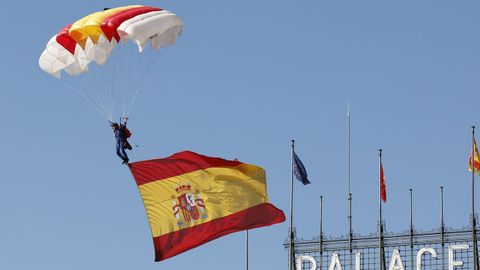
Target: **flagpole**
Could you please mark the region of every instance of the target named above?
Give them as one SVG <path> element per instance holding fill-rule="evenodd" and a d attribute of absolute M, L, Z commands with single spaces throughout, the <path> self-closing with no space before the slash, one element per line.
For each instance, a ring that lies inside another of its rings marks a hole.
<path fill-rule="evenodd" d="M 323 196 L 320 196 L 320 228 L 319 247 L 319 269 L 321 270 L 323 265 Z"/>
<path fill-rule="evenodd" d="M 351 191 L 351 120 L 350 107 L 350 103 L 348 103 L 348 116 L 347 114 L 348 120 L 348 192 L 350 195 Z"/>
<path fill-rule="evenodd" d="M 479 270 L 478 251 L 477 235 L 476 230 L 475 204 L 475 186 L 474 182 L 475 178 L 475 145 L 474 143 L 475 139 L 475 126 L 472 126 L 472 150 L 471 160 L 472 182 L 472 235 L 473 241 L 474 263 L 474 270 Z"/>
<path fill-rule="evenodd" d="M 246 230 L 246 238 L 245 245 L 246 249 L 245 260 L 245 269 L 248 270 L 249 265 L 248 248 L 249 250 L 249 232 L 250 231 Z"/>
<path fill-rule="evenodd" d="M 416 268 L 414 268 L 414 263 L 413 250 L 414 246 L 413 237 L 414 233 L 413 222 L 413 190 L 411 189 L 409 189 L 410 193 L 410 248 L 411 268 L 412 270 Z"/>
<path fill-rule="evenodd" d="M 379 252 L 380 250 L 379 258 L 380 270 L 385 270 L 386 268 L 385 263 L 383 239 L 383 233 L 382 212 L 382 208 L 381 187 L 381 177 L 380 175 L 379 190 Z M 381 171 L 382 163 L 382 149 L 379 149 L 379 171 Z"/>
<path fill-rule="evenodd" d="M 353 269 L 352 265 L 353 261 L 353 241 L 352 222 L 352 193 L 349 193 L 349 198 L 348 196 L 349 204 L 349 217 L 348 215 L 349 223 L 349 244 L 350 262 L 350 268 Z"/>
<path fill-rule="evenodd" d="M 352 222 L 352 203 L 351 182 L 351 120 L 350 107 L 350 103 L 348 103 L 348 116 L 347 114 L 348 120 L 348 196 L 349 210 L 348 214 L 349 228 L 349 241 L 350 263 L 350 268 L 352 268 L 353 256 L 352 258 L 353 247 L 353 243 Z"/>
<path fill-rule="evenodd" d="M 294 239 L 293 218 L 293 205 L 294 191 L 293 187 L 294 181 L 293 182 L 294 160 L 294 144 L 295 140 L 291 140 L 291 184 L 290 205 L 290 229 L 289 236 L 290 240 L 289 251 L 289 269 L 291 270 L 295 270 L 294 253 Z"/>
<path fill-rule="evenodd" d="M 442 270 L 445 270 L 445 235 L 444 216 L 444 198 L 443 187 L 444 186 L 440 187 L 441 191 L 441 237 L 442 255 Z"/>

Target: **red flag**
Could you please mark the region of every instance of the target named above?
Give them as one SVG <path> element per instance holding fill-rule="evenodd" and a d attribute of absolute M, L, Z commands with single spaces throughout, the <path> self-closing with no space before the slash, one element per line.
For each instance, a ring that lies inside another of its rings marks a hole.
<path fill-rule="evenodd" d="M 383 166 L 380 160 L 380 196 L 383 202 L 386 202 L 387 198 L 386 193 L 386 186 L 384 173 Z"/>

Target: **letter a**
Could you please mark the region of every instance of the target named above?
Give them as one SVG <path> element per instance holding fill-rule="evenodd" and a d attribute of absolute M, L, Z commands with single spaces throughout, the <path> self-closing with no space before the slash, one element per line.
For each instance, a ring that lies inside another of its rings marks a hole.
<path fill-rule="evenodd" d="M 389 270 L 404 270 L 403 262 L 402 262 L 399 251 L 396 249 L 394 249 L 390 263 Z"/>
<path fill-rule="evenodd" d="M 330 270 L 336 270 L 334 269 L 342 270 L 342 268 L 339 257 L 337 253 L 333 253 L 332 256 L 331 263 L 329 269 Z"/>

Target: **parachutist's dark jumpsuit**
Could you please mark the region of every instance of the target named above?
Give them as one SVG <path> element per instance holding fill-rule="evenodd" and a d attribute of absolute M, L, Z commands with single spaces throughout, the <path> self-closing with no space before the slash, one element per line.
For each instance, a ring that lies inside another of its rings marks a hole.
<path fill-rule="evenodd" d="M 125 146 L 127 138 L 126 136 L 125 127 L 124 125 L 120 125 L 118 129 L 114 131 L 116 140 L 116 153 L 126 164 L 129 160 L 127 154 L 126 154 L 124 146 Z"/>

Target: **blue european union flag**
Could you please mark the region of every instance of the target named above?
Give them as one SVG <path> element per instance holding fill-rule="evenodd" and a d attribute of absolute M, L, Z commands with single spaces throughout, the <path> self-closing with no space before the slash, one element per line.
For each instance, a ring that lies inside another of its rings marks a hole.
<path fill-rule="evenodd" d="M 295 152 L 293 152 L 294 158 L 294 173 L 297 179 L 298 180 L 300 181 L 305 185 L 312 183 L 308 180 L 308 178 L 307 172 L 303 164 Z"/>

